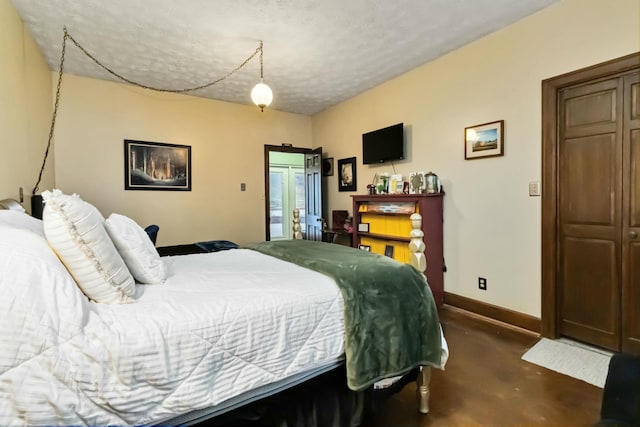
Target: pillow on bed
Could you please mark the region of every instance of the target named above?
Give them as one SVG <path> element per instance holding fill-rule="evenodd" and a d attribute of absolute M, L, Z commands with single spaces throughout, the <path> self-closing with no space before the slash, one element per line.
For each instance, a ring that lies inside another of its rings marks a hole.
<path fill-rule="evenodd" d="M 0 225 L 6 225 L 10 227 L 31 231 L 45 238 L 42 221 L 29 215 L 28 213 L 12 210 L 0 210 Z"/>
<path fill-rule="evenodd" d="M 165 266 L 147 233 L 132 219 L 126 216 L 114 213 L 105 221 L 105 227 L 108 233 L 131 273 L 137 282 L 145 284 L 162 283 L 166 277 Z"/>
<path fill-rule="evenodd" d="M 104 227 L 104 218 L 94 206 L 84 201 L 77 195 L 66 195 L 57 189 L 52 192 L 43 192 L 44 205 L 43 222 L 46 238 L 85 294 L 92 300 L 99 303 L 125 303 L 132 302 L 136 284 Z"/>
<path fill-rule="evenodd" d="M 25 362 L 81 332 L 83 323 L 86 318 L 85 312 L 88 301 L 46 241 L 44 237 L 37 233 L 0 224 L 0 377 L 8 370 Z M 34 369 L 43 365 L 36 361 L 31 365 Z"/>

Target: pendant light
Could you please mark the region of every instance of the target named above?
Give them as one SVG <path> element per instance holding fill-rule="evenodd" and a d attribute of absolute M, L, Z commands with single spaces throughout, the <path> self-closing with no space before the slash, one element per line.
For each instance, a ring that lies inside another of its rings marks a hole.
<path fill-rule="evenodd" d="M 252 100 L 261 110 L 263 112 L 265 107 L 269 106 L 273 99 L 273 95 L 272 91 L 268 85 L 263 82 L 263 43 L 264 42 L 260 41 L 260 48 L 259 46 L 260 54 L 259 58 L 260 62 L 260 82 L 255 85 L 251 92 L 251 96 Z"/>

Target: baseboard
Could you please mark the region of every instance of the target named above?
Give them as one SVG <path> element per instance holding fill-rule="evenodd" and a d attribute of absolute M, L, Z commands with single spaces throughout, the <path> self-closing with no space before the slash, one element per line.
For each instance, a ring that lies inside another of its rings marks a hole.
<path fill-rule="evenodd" d="M 541 321 L 539 318 L 483 302 L 451 293 L 444 292 L 444 303 L 457 308 L 508 324 L 534 332 L 539 334 L 541 330 Z"/>

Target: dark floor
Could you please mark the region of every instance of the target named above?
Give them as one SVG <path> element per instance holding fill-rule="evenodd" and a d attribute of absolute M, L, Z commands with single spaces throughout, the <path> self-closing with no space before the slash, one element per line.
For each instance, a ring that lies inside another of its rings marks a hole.
<path fill-rule="evenodd" d="M 538 337 L 532 333 L 474 316 L 446 305 L 441 311 L 440 318 L 450 350 L 450 358 L 444 371 L 433 370 L 431 385 L 431 412 L 427 415 L 417 414 L 415 400 L 415 383 L 410 383 L 399 393 L 393 396 L 380 407 L 371 427 L 388 427 L 506 425 L 591 426 L 599 420 L 602 389 L 589 384 L 521 360 L 521 356 L 538 341 Z"/>

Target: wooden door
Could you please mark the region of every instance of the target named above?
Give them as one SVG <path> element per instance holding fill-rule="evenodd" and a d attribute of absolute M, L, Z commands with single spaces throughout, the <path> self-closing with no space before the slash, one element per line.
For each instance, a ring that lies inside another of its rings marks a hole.
<path fill-rule="evenodd" d="M 623 258 L 622 273 L 622 352 L 640 354 L 640 115 L 640 72 L 636 72 L 623 77 L 624 96 L 623 105 L 623 186 L 625 196 L 623 200 L 622 258 Z"/>
<path fill-rule="evenodd" d="M 324 219 L 323 220 L 322 197 L 322 147 L 310 151 L 312 152 L 305 154 L 305 202 L 306 226 L 305 239 L 310 240 L 322 241 L 322 234 Z"/>
<path fill-rule="evenodd" d="M 559 242 L 560 260 L 558 280 L 559 284 L 560 334 L 612 349 L 620 348 L 620 313 L 621 211 L 622 191 L 621 172 L 622 135 L 619 115 L 622 109 L 622 100 L 619 77 L 596 83 L 563 89 L 559 94 L 560 113 L 558 175 L 559 189 Z"/>
<path fill-rule="evenodd" d="M 558 288 L 559 328 L 560 334 L 616 351 L 635 345 L 640 351 L 640 328 L 636 312 L 640 299 L 638 267 L 640 263 L 640 242 L 636 238 L 640 223 L 640 213 L 633 192 L 638 192 L 638 166 L 637 71 L 594 82 L 568 87 L 559 91 L 558 144 Z M 634 115 L 632 102 L 636 102 L 636 111 Z"/>
<path fill-rule="evenodd" d="M 564 335 L 618 351 L 640 354 L 640 249 L 637 235 L 640 231 L 640 146 L 638 129 L 640 52 L 548 79 L 542 82 L 542 302 L 541 334 L 552 339 Z"/>

